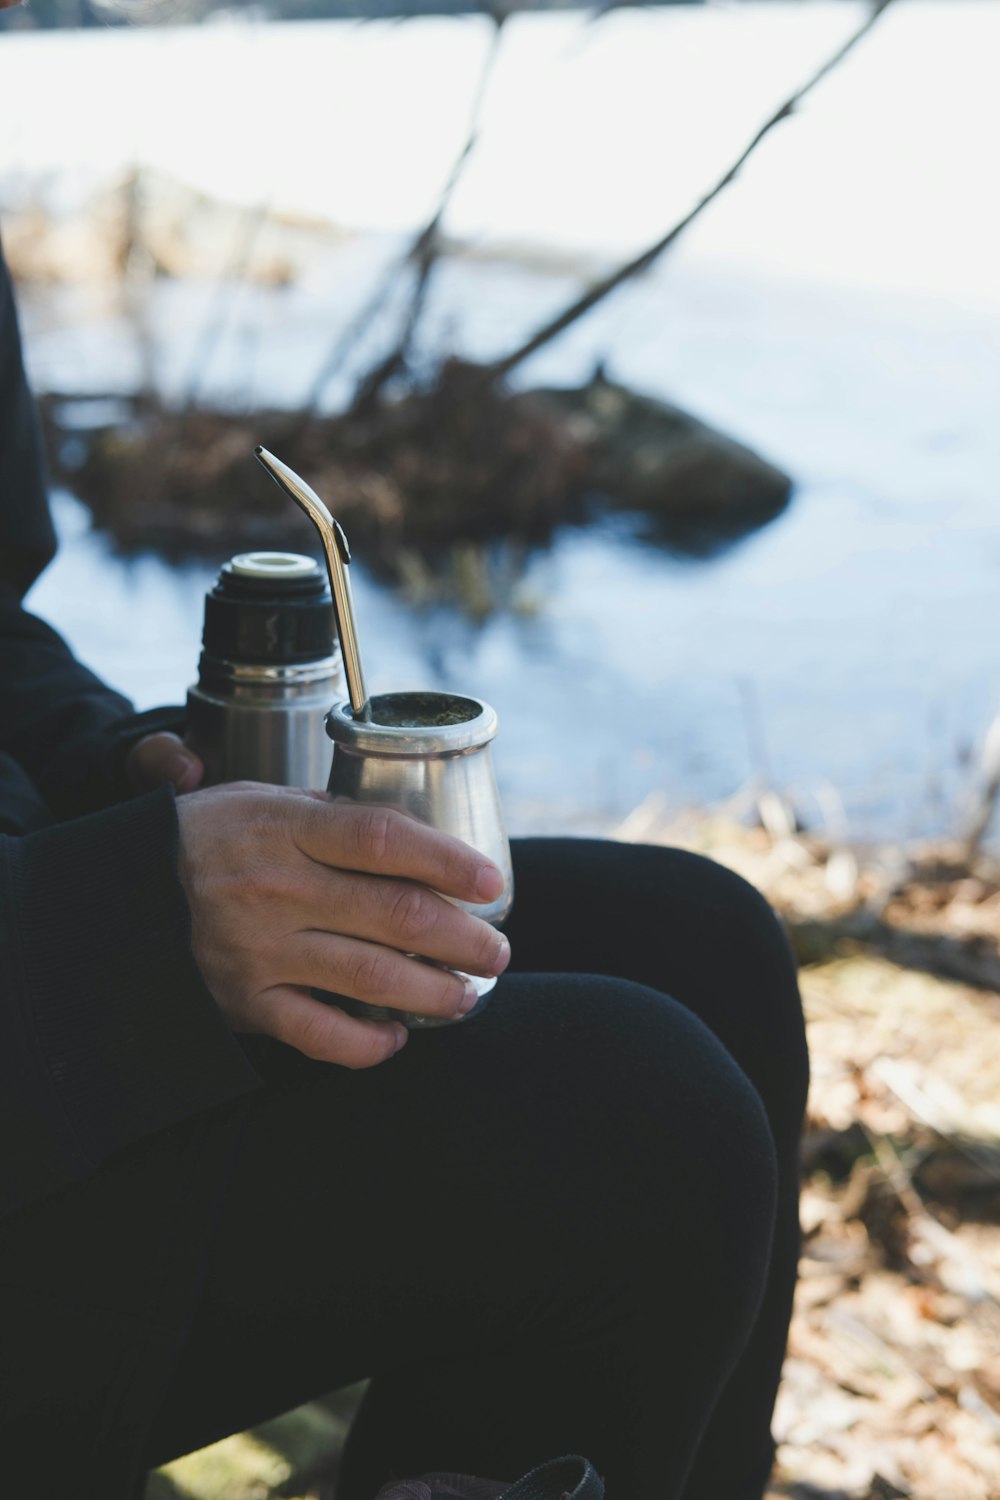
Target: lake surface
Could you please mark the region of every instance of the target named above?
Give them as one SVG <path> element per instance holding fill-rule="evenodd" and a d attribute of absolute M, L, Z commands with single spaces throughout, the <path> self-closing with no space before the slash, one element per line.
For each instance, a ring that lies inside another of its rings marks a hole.
<path fill-rule="evenodd" d="M 606 357 L 613 376 L 681 403 L 755 445 L 796 477 L 796 494 L 787 515 L 713 561 L 686 562 L 638 543 L 627 517 L 566 532 L 526 564 L 518 611 L 474 626 L 449 609 L 410 610 L 360 573 L 356 593 L 375 688 L 431 683 L 480 693 L 500 710 L 499 768 L 514 827 L 594 827 L 624 814 L 653 789 L 677 804 L 723 799 L 761 772 L 801 795 L 808 813 L 833 792 L 856 836 L 917 835 L 948 827 L 962 783 L 961 763 L 1000 707 L 1000 286 L 1000 233 L 981 189 L 1000 117 L 983 61 L 1000 19 L 989 5 L 914 4 L 891 16 L 863 52 L 769 148 L 681 252 L 534 361 L 524 380 L 574 383 Z M 437 284 L 424 335 L 427 352 L 450 344 L 478 357 L 506 349 L 580 285 L 571 269 L 533 270 L 498 253 L 532 228 L 547 247 L 598 258 L 639 245 L 654 223 L 662 228 L 777 100 L 862 13 L 855 6 L 744 6 L 737 12 L 623 14 L 591 28 L 569 16 L 519 19 L 497 97 L 495 132 L 481 169 L 449 225 L 496 255 L 449 263 Z M 212 48 L 270 47 L 270 59 L 341 59 L 350 101 L 397 66 L 404 35 L 422 51 L 414 149 L 390 186 L 387 143 L 358 129 L 319 173 L 321 150 L 348 138 L 331 85 L 327 136 L 308 136 L 285 188 L 288 200 L 366 228 L 295 288 L 240 290 L 204 385 L 221 400 L 298 402 L 329 345 L 436 188 L 426 162 L 446 159 L 484 35 L 481 24 L 451 20 L 410 26 L 225 28 L 170 40 L 184 62 L 210 70 Z M 196 668 L 202 597 L 213 569 L 115 557 L 70 496 L 56 497 L 64 549 L 31 598 L 91 662 L 144 706 L 181 697 Z M 134 328 L 94 292 L 26 298 L 29 361 L 38 385 L 83 390 L 130 389 L 139 369 Z M 182 390 L 216 287 L 160 285 L 149 310 L 158 380 L 167 392 Z M 137 156 L 179 170 L 188 147 L 137 111 L 134 80 L 122 85 Z M 17 70 L 0 42 L 0 78 L 23 90 L 46 55 L 58 82 L 69 38 L 23 45 Z M 67 192 L 116 139 L 100 112 L 82 127 Z M 87 37 L 94 68 L 121 68 L 123 46 L 149 50 L 151 35 Z M 252 98 L 236 92 L 230 133 L 260 143 Z M 220 175 L 225 159 L 216 134 L 188 175 Z M 35 168 L 58 153 L 46 122 L 28 153 Z M 247 157 L 230 146 L 232 191 L 246 186 Z M 613 166 L 632 144 L 630 184 L 613 186 Z M 629 88 L 641 100 L 632 119 L 615 107 Z M 925 108 L 928 67 L 935 67 L 935 111 Z M 574 167 L 578 158 L 591 165 L 592 193 Z M 934 63 L 953 51 L 963 68 Z"/>

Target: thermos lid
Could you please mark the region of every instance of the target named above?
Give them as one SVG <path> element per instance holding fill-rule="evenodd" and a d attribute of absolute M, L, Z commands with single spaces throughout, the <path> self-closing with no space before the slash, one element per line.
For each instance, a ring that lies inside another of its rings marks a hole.
<path fill-rule="evenodd" d="M 237 555 L 223 566 L 214 588 L 206 595 L 203 645 L 206 656 L 239 664 L 290 664 L 326 658 L 335 652 L 332 604 L 326 572 L 314 559 L 297 554 L 278 552 L 251 552 Z"/>

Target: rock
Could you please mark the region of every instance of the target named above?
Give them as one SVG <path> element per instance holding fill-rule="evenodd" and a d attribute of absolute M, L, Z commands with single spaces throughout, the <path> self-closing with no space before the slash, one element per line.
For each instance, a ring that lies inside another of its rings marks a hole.
<path fill-rule="evenodd" d="M 525 399 L 562 412 L 572 422 L 574 433 L 593 450 L 595 485 L 611 503 L 624 509 L 640 510 L 664 522 L 704 523 L 728 531 L 733 527 L 755 526 L 783 512 L 793 491 L 790 477 L 749 448 L 677 406 L 611 382 L 601 372 L 585 387 L 568 390 L 545 389 L 526 393 Z"/>

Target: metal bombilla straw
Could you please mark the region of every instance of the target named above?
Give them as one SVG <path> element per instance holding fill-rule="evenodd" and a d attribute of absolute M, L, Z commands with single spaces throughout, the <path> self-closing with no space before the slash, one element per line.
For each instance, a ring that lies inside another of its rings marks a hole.
<path fill-rule="evenodd" d="M 345 532 L 312 488 L 289 467 L 259 444 L 255 449 L 255 456 L 278 486 L 305 512 L 319 533 L 324 549 L 353 716 L 366 721 L 370 719 L 369 695 L 366 688 L 358 642 L 349 572 L 351 556 Z"/>

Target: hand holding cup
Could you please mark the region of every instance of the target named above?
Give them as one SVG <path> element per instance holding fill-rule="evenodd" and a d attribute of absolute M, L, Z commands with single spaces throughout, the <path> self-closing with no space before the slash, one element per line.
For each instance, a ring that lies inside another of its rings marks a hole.
<path fill-rule="evenodd" d="M 311 997 L 314 988 L 377 1006 L 437 1019 L 458 1019 L 477 1003 L 478 991 L 453 970 L 484 979 L 503 973 L 511 956 L 506 938 L 487 922 L 453 903 L 490 906 L 502 893 L 506 878 L 494 863 L 459 840 L 393 809 L 331 801 L 323 794 L 251 783 L 233 783 L 183 797 L 178 803 L 181 837 L 180 873 L 192 913 L 192 946 L 203 978 L 234 1030 L 267 1034 L 314 1058 L 357 1069 L 385 1061 L 406 1042 L 407 1030 L 398 1021 L 362 1019 Z"/>

